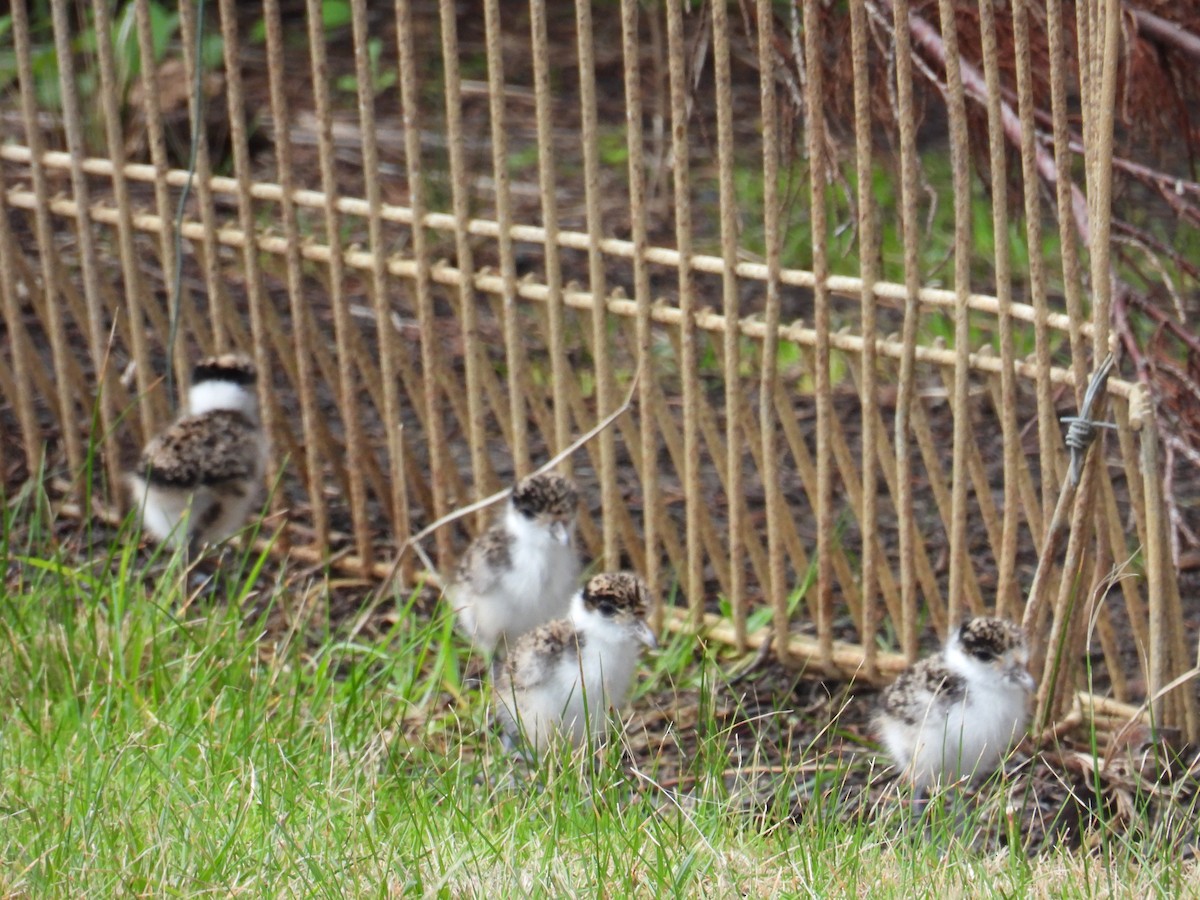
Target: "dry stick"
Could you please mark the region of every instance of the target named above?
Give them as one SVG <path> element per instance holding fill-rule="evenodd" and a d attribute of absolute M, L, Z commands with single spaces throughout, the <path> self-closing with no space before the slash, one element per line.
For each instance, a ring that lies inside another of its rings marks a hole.
<path fill-rule="evenodd" d="M 1144 724 L 1144 714 L 1169 693 L 1180 687 L 1189 681 L 1200 677 L 1200 666 L 1189 669 L 1159 689 L 1136 707 L 1134 711 L 1128 716 L 1128 720 L 1112 739 L 1109 744 L 1110 749 L 1119 746 L 1120 741 L 1135 725 Z M 1151 719 L 1151 725 L 1157 730 L 1162 723 L 1152 714 Z"/>
<path fill-rule="evenodd" d="M 412 546 L 427 566 L 430 575 L 441 582 L 441 576 L 420 550 L 419 542 L 442 526 L 483 509 L 508 497 L 514 489 L 510 486 L 487 497 L 445 515 L 428 525 L 416 534 L 408 538 L 400 547 L 395 561 L 381 585 L 380 598 L 390 586 L 406 551 Z M 630 408 L 641 375 L 640 368 L 635 374 L 623 403 L 598 424 L 540 467 L 530 473 L 529 477 L 542 474 L 553 468 L 607 429 Z M 356 632 L 359 626 L 351 631 Z"/>
<path fill-rule="evenodd" d="M 1071 453 L 1071 460 L 1068 475 L 1062 486 L 1052 519 L 1047 529 L 1038 566 L 1031 587 L 1022 625 L 1032 640 L 1045 608 L 1050 577 L 1058 551 L 1068 530 L 1069 512 L 1072 508 L 1088 451 L 1094 439 L 1095 428 L 1099 423 L 1093 422 L 1090 417 L 1093 409 L 1099 402 L 1115 361 L 1110 352 L 1100 364 L 1089 383 L 1078 416 L 1063 418 L 1070 425 L 1066 440 Z M 1054 652 L 1061 658 L 1069 629 L 1059 622 L 1058 634 L 1051 634 L 1052 641 L 1056 637 Z M 1039 707 L 1043 704 L 1042 695 L 1049 697 L 1047 687 L 1044 683 L 1039 693 Z M 1072 578 L 1072 567 L 1068 566 L 1063 578 Z M 1058 666 L 1055 662 L 1052 682 L 1057 680 Z M 1042 659 L 1039 644 L 1037 657 Z M 1049 690 L 1055 687 L 1051 682 Z"/>
<path fill-rule="evenodd" d="M 1055 558 L 1065 535 L 1069 509 L 1080 481 L 1083 463 L 1094 434 L 1092 430 L 1097 423 L 1092 422 L 1089 417 L 1093 407 L 1097 401 L 1115 361 L 1111 352 L 1105 358 L 1091 379 L 1078 416 L 1064 418 L 1070 425 L 1068 444 L 1071 450 L 1071 461 L 1068 476 L 1062 487 L 1046 537 L 1030 591 L 1022 623 L 1026 631 L 1030 633 L 1041 615 L 1045 600 L 1045 591 Z"/>

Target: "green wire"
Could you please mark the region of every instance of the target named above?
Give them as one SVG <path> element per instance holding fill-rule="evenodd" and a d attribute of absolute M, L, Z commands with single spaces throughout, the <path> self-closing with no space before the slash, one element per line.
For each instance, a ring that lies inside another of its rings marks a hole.
<path fill-rule="evenodd" d="M 197 0 L 197 22 L 194 53 L 195 65 L 193 104 L 196 111 L 196 120 L 193 124 L 189 154 L 187 177 L 180 196 L 174 223 L 175 270 L 172 281 L 172 294 L 169 312 L 169 329 L 167 345 L 166 390 L 173 410 L 177 405 L 174 383 L 173 352 L 177 337 L 182 287 L 182 225 L 186 206 L 195 174 L 200 132 L 203 120 L 201 113 L 203 68 L 201 59 L 205 16 L 205 0 Z"/>

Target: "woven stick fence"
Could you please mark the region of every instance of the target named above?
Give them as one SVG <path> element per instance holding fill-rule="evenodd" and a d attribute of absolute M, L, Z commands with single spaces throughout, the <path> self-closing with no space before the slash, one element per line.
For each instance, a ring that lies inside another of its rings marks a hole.
<path fill-rule="evenodd" d="M 323 3 L 180 5 L 174 49 L 156 56 L 155 9 L 136 0 L 122 13 L 133 28 L 118 59 L 110 4 L 52 1 L 58 111 L 33 63 L 46 38 L 17 1 L 6 41 L 16 63 L 0 161 L 0 283 L 6 351 L 0 361 L 5 466 L 66 479 L 81 503 L 90 446 L 100 450 L 99 496 L 117 500 L 121 460 L 171 417 L 196 355 L 236 348 L 252 353 L 264 375 L 263 415 L 273 442 L 273 505 L 281 546 L 377 580 L 409 534 L 523 475 L 616 409 L 638 371 L 633 408 L 566 464 L 588 494 L 580 535 L 598 567 L 633 566 L 669 604 L 658 615 L 747 649 L 772 639 L 780 658 L 832 675 L 884 681 L 967 612 L 1021 617 L 1036 565 L 1053 566 L 1047 616 L 1032 622 L 1047 719 L 1061 716 L 1082 681 L 1081 660 L 1098 644 L 1105 690 L 1122 703 L 1153 698 L 1156 718 L 1200 739 L 1194 686 L 1158 691 L 1192 666 L 1189 635 L 1167 544 L 1156 434 L 1144 387 L 1113 377 L 1106 387 L 1117 438 L 1092 450 L 1073 504 L 1062 559 L 1042 555 L 1067 464 L 1059 416 L 1075 411 L 1095 361 L 1109 350 L 1113 274 L 1109 234 L 1114 92 L 1120 35 L 1117 2 L 1078 3 L 1070 29 L 1056 0 L 1037 19 L 1050 48 L 1051 120 L 1045 142 L 1037 140 L 1027 1 L 977 7 L 982 71 L 961 56 L 953 3 L 941 0 L 935 20 L 916 15 L 906 0 L 849 4 L 852 113 L 830 115 L 829 22 L 818 4 L 639 4 L 574 6 L 397 2 L 387 11 L 353 0 L 344 27 L 323 22 Z M 934 143 L 949 160 L 951 287 L 926 286 L 921 161 L 932 139 L 919 131 L 915 84 L 932 79 L 946 95 L 946 129 Z M 974 245 L 969 115 L 986 116 L 994 256 L 982 260 Z M 1013 273 L 1008 172 L 1019 167 L 1028 272 Z M 437 532 L 432 555 L 443 569 L 486 514 Z M 1086 178 L 1073 181 L 1067 92 L 1078 89 Z M 82 21 L 94 26 L 95 59 L 73 56 L 71 37 Z M 880 153 L 879 96 L 890 104 L 892 154 Z M 1039 252 L 1049 220 L 1061 238 L 1053 261 Z M 881 173 L 898 221 L 881 219 Z M 94 76 L 91 97 L 80 97 L 80 63 Z M 1016 51 L 1002 57 L 996 33 L 1002 23 Z M 407 558 L 400 569 L 409 584 L 421 574 Z M 1015 73 L 1015 97 L 1003 91 L 1002 72 Z"/>

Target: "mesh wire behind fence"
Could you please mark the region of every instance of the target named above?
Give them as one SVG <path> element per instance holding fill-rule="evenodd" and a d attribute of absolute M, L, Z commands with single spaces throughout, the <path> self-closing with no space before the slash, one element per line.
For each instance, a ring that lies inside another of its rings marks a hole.
<path fill-rule="evenodd" d="M 834 12 L 819 4 L 577 4 L 350 3 L 347 23 L 329 22 L 322 3 L 211 4 L 202 21 L 187 3 L 164 43 L 157 6 L 134 0 L 115 28 L 110 4 L 56 1 L 51 35 L 17 2 L 6 41 L 16 61 L 0 158 L 0 278 L 6 351 L 0 362 L 5 462 L 65 480 L 79 497 L 91 440 L 99 442 L 102 495 L 115 501 L 122 462 L 172 415 L 195 357 L 235 347 L 253 354 L 263 374 L 264 421 L 272 437 L 273 522 L 292 545 L 374 578 L 385 573 L 408 534 L 526 473 L 618 408 L 632 390 L 630 410 L 566 463 L 586 494 L 579 531 L 589 559 L 639 570 L 668 604 L 659 614 L 747 647 L 775 638 L 779 655 L 829 674 L 885 679 L 969 611 L 1021 618 L 1067 467 L 1059 415 L 1074 413 L 1092 367 L 1110 344 L 1109 197 L 1117 3 L 1081 3 L 1065 23 L 1059 4 L 980 4 L 972 29 L 983 71 L 960 54 L 953 5 L 881 0 Z M 1107 385 L 1117 435 L 1092 454 L 1045 619 L 1034 622 L 1047 711 L 1063 713 L 1090 651 L 1105 690 L 1121 701 L 1142 701 L 1190 667 L 1189 633 L 1164 541 L 1154 428 L 1140 387 L 1115 377 Z M 433 536 L 432 558 L 444 569 L 487 516 L 483 512 Z M 1157 699 L 1159 716 L 1198 737 L 1194 690 Z M 945 120 L 921 120 L 913 85 L 928 78 L 946 87 Z M 1072 167 L 1070 104 L 1081 113 L 1085 176 Z M 70 42 L 86 22 L 97 36 L 95 56 L 73 55 Z M 1032 71 L 1030 40 L 1049 44 L 1050 72 Z M 1050 90 L 1051 121 L 1035 121 L 1033 90 Z M 1046 645 L 1062 633 L 1068 649 L 1061 672 Z M 50 42 L 59 48 L 54 73 L 36 63 Z M 851 55 L 850 80 L 830 59 Z"/>

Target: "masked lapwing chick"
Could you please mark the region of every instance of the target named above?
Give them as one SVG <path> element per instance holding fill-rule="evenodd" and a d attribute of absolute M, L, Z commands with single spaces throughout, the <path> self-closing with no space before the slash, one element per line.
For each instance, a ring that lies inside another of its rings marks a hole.
<path fill-rule="evenodd" d="M 158 541 L 198 551 L 203 545 L 219 543 L 243 527 L 257 503 L 266 461 L 266 442 L 259 420 L 256 386 L 257 374 L 253 364 L 246 356 L 231 354 L 202 359 L 194 368 L 185 413 L 146 445 L 137 468 L 126 477 L 144 531 Z"/>
<path fill-rule="evenodd" d="M 952 634 L 941 653 L 915 663 L 884 691 L 874 724 L 893 761 L 920 796 L 933 787 L 963 779 L 983 779 L 992 773 L 1027 726 L 1035 682 L 1028 670 L 1027 640 L 1020 626 L 1000 618 L 978 617 L 967 620 Z"/>
<path fill-rule="evenodd" d="M 485 655 L 493 654 L 498 663 L 516 639 L 542 623 L 567 615 L 573 594 L 577 591 L 581 565 L 573 539 L 579 494 L 572 480 L 558 474 L 546 473 L 527 477 L 517 484 L 500 518 L 470 544 L 444 594 L 456 615 L 460 631 Z"/>
<path fill-rule="evenodd" d="M 647 621 L 651 598 L 643 580 L 630 573 L 596 574 L 573 599 L 570 616 L 542 625 L 520 639 L 501 670 L 494 689 L 495 712 L 509 744 L 522 743 L 539 755 L 561 738 L 578 747 L 587 739 L 598 740 L 607 734 L 609 708 L 621 709 L 628 699 L 639 659 L 644 649 L 657 647 L 657 640 Z"/>

